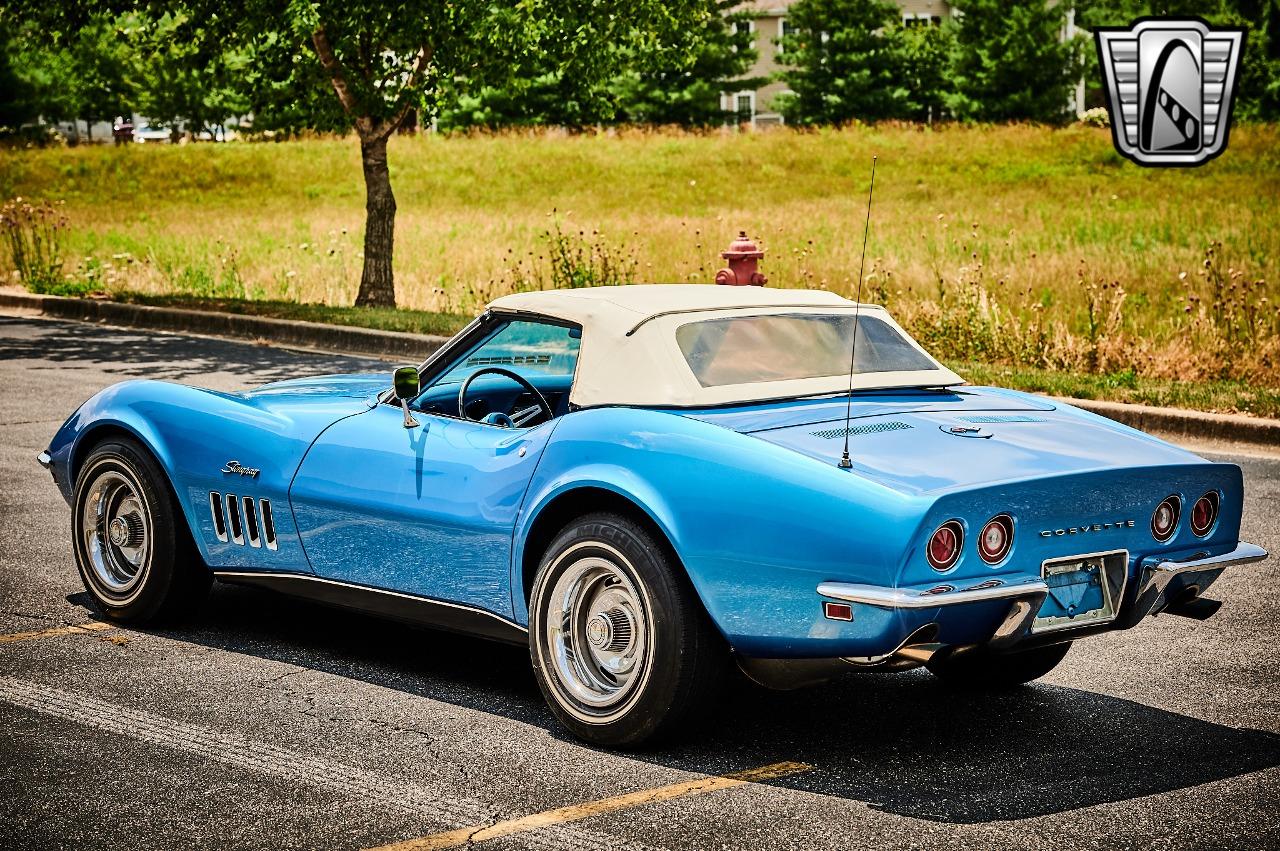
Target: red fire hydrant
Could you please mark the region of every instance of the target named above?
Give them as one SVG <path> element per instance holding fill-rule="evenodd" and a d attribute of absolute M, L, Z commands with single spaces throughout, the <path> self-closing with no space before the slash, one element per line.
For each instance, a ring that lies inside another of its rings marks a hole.
<path fill-rule="evenodd" d="M 748 238 L 745 231 L 740 231 L 738 236 L 720 256 L 727 261 L 728 267 L 717 271 L 714 282 L 719 285 L 750 286 L 764 286 L 767 282 L 766 276 L 758 270 L 758 262 L 764 255 L 764 251 Z"/>

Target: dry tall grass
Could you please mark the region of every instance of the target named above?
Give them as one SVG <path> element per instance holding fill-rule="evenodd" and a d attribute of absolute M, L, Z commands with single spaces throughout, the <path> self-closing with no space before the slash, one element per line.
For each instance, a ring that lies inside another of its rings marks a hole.
<path fill-rule="evenodd" d="M 884 301 L 943 356 L 1067 369 L 1185 378 L 1232 377 L 1280 386 L 1276 281 L 1280 281 L 1280 127 L 1236 127 L 1227 154 L 1198 170 L 1146 170 L 1116 156 L 1106 130 L 1078 127 L 1059 129 L 883 127 L 801 132 L 691 134 L 640 130 L 581 136 L 552 133 L 396 138 L 391 147 L 392 178 L 399 204 L 396 266 L 403 306 L 468 312 L 492 296 L 526 284 L 548 247 L 541 235 L 555 223 L 609 246 L 615 257 L 636 257 L 636 278 L 646 281 L 711 281 L 721 249 L 740 228 L 763 241 L 771 284 L 851 291 L 857 276 L 867 173 L 872 152 L 880 157 L 868 261 L 869 296 Z M 349 304 L 358 286 L 363 206 L 357 147 L 350 139 L 279 144 L 0 152 L 0 195 L 64 199 L 73 227 L 68 256 L 72 274 L 104 287 Z"/>

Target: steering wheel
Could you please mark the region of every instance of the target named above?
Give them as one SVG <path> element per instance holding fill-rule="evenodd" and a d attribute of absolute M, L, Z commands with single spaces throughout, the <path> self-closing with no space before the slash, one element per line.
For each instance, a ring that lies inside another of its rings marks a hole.
<path fill-rule="evenodd" d="M 512 371 L 497 367 L 484 367 L 472 373 L 463 381 L 458 394 L 458 405 L 459 415 L 462 419 L 471 420 L 466 411 L 466 395 L 475 378 L 485 374 L 497 374 L 508 378 L 520 384 L 535 399 L 535 404 L 509 415 L 513 427 L 524 427 L 540 413 L 545 415 L 546 420 L 554 419 L 554 412 L 541 392 L 532 384 L 522 376 Z M 503 427 L 511 427 L 499 423 L 495 423 Z"/>

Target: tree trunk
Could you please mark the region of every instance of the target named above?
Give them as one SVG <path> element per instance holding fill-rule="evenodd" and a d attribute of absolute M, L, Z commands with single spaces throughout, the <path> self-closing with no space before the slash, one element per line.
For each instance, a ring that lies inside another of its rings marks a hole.
<path fill-rule="evenodd" d="M 395 307 L 393 263 L 394 228 L 396 205 L 390 182 L 387 161 L 387 135 L 380 134 L 370 139 L 361 139 L 362 162 L 366 191 L 366 219 L 363 270 L 356 306 Z"/>

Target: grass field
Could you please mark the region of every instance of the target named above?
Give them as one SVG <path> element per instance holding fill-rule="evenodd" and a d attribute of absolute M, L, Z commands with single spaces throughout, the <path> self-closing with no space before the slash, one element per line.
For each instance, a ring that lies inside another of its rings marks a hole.
<path fill-rule="evenodd" d="M 548 246 L 543 234 L 556 220 L 645 281 L 708 281 L 720 264 L 716 255 L 740 228 L 759 238 L 768 250 L 764 266 L 773 286 L 825 287 L 849 294 L 856 282 L 870 157 L 880 156 L 869 250 L 867 299 L 885 302 L 933 349 L 946 358 L 1033 370 L 1171 382 L 1189 380 L 1273 389 L 1280 383 L 1280 126 L 1240 126 L 1223 156 L 1198 170 L 1141 169 L 1117 156 L 1105 129 L 857 127 L 836 131 L 696 135 L 640 131 L 594 136 L 557 134 L 396 138 L 389 154 L 398 204 L 396 269 L 400 302 L 405 307 L 465 315 L 489 298 L 539 279 Z M 359 281 L 363 199 L 357 146 L 352 139 L 282 143 L 0 151 L 0 195 L 65 200 L 70 223 L 65 270 L 80 289 L 344 305 L 353 299 Z M 1206 406 L 1263 412 L 1247 395 Z"/>

